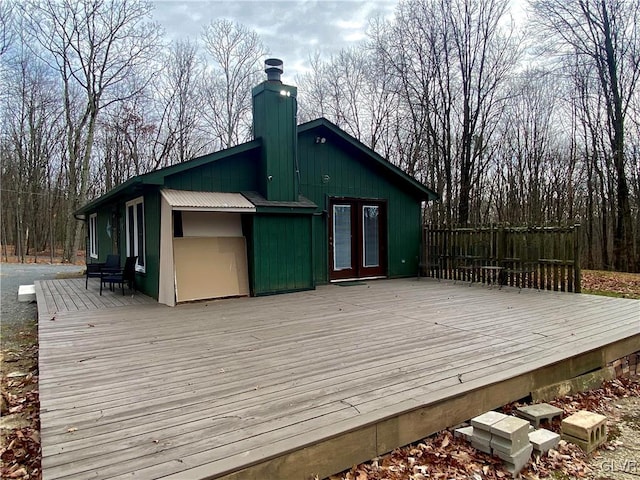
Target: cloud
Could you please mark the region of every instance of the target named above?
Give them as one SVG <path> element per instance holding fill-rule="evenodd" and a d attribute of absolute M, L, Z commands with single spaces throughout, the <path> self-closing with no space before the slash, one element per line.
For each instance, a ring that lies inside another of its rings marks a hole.
<path fill-rule="evenodd" d="M 372 16 L 380 14 L 388 17 L 394 10 L 397 2 L 393 0 L 366 1 L 360 0 L 307 0 L 301 1 L 279 0 L 260 1 L 250 0 L 156 0 L 154 17 L 165 29 L 170 39 L 190 37 L 197 38 L 203 26 L 217 19 L 226 18 L 240 23 L 257 32 L 268 47 L 271 55 L 281 58 L 285 61 L 285 75 L 290 78 L 304 71 L 309 56 L 319 51 L 323 56 L 327 56 L 364 39 L 367 22 Z"/>

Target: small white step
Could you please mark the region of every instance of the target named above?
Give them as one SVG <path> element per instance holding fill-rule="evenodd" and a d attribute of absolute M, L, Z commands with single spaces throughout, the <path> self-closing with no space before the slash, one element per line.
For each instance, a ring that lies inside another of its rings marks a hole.
<path fill-rule="evenodd" d="M 18 292 L 18 302 L 32 302 L 36 301 L 35 285 L 20 285 Z"/>

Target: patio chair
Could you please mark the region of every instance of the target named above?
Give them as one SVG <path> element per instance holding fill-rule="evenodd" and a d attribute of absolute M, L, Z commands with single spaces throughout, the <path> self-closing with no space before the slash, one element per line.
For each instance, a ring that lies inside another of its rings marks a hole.
<path fill-rule="evenodd" d="M 129 289 L 135 292 L 135 268 L 137 260 L 137 256 L 126 257 L 124 268 L 117 272 L 102 272 L 100 279 L 100 295 L 102 295 L 103 286 L 109 284 L 110 291 L 114 289 L 114 285 L 119 285 L 122 289 L 122 295 L 125 296 L 125 283 L 127 284 Z"/>
<path fill-rule="evenodd" d="M 97 263 L 91 263 L 86 265 L 86 272 L 85 289 L 88 289 L 88 278 L 100 278 L 103 271 L 106 272 L 117 272 L 121 270 L 120 261 L 120 255 L 114 254 L 108 254 L 105 262 Z"/>

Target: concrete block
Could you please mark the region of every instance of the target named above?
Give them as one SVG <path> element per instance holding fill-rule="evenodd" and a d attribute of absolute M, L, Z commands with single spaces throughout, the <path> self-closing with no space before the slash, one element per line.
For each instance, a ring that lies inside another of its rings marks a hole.
<path fill-rule="evenodd" d="M 529 422 L 523 419 L 512 416 L 509 416 L 491 425 L 491 434 L 514 442 L 520 439 L 525 442 L 528 442 L 528 436 Z"/>
<path fill-rule="evenodd" d="M 507 415 L 494 411 L 490 411 L 485 413 L 471 419 L 471 424 L 474 428 L 490 432 L 491 430 L 491 426 L 497 422 L 507 417 Z"/>
<path fill-rule="evenodd" d="M 527 420 L 536 428 L 540 427 L 540 422 L 544 420 L 550 422 L 556 417 L 562 417 L 563 413 L 562 409 L 553 406 L 545 403 L 530 405 L 516 408 L 516 415 Z"/>
<path fill-rule="evenodd" d="M 488 454 L 491 455 L 492 451 L 490 445 L 486 444 L 487 443 L 477 441 L 476 439 L 472 437 L 471 444 L 475 449 Z"/>
<path fill-rule="evenodd" d="M 524 448 L 529 444 L 528 433 L 527 431 L 524 435 L 519 435 L 514 438 L 514 441 L 497 436 L 493 436 L 490 444 L 492 449 L 495 453 L 499 452 L 503 453 L 507 455 L 511 455 L 516 452 L 520 451 Z"/>
<path fill-rule="evenodd" d="M 35 285 L 20 285 L 18 291 L 18 302 L 32 302 L 36 301 Z"/>
<path fill-rule="evenodd" d="M 533 446 L 530 444 L 526 444 L 523 448 L 511 454 L 509 454 L 499 451 L 494 451 L 495 455 L 504 461 L 509 462 L 516 465 L 521 463 L 524 467 L 530 458 L 533 451 Z"/>
<path fill-rule="evenodd" d="M 482 430 L 478 428 L 474 428 L 473 433 L 473 437 L 477 439 L 486 443 L 490 443 L 492 436 L 490 432 Z"/>
<path fill-rule="evenodd" d="M 557 446 L 560 440 L 560 436 L 554 432 L 544 429 L 538 429 L 533 432 L 529 433 L 529 440 L 532 445 L 534 450 L 542 454 Z"/>
<path fill-rule="evenodd" d="M 533 445 L 529 444 L 527 446 L 512 455 L 507 455 L 501 452 L 494 452 L 497 456 L 503 460 L 505 467 L 514 477 L 518 475 L 530 460 L 533 449 Z"/>
<path fill-rule="evenodd" d="M 561 434 L 561 439 L 574 444 L 578 446 L 587 453 L 591 453 L 600 445 L 595 443 L 591 443 L 585 440 L 580 439 L 564 433 Z"/>
<path fill-rule="evenodd" d="M 454 437 L 458 438 L 462 438 L 466 441 L 470 442 L 474 433 L 474 429 L 473 426 L 466 426 L 468 427 L 463 427 L 455 429 L 454 432 Z"/>
<path fill-rule="evenodd" d="M 581 410 L 563 420 L 561 425 L 562 433 L 583 440 L 593 443 L 598 443 L 602 437 L 606 437 L 606 417 L 589 411 Z"/>

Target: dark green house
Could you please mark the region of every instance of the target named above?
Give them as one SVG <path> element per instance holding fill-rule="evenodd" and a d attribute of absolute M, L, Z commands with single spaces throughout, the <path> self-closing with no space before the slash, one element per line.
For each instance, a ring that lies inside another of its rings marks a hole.
<path fill-rule="evenodd" d="M 253 141 L 133 178 L 81 208 L 78 213 L 86 218 L 89 235 L 87 261 L 102 261 L 110 253 L 138 257 L 136 283 L 138 289 L 168 305 L 183 301 L 241 295 L 263 295 L 308 289 L 333 281 L 362 278 L 389 278 L 417 275 L 420 246 L 422 202 L 437 199 L 436 194 L 327 120 L 320 119 L 297 126 L 297 88 L 281 84 L 282 61 L 270 59 L 267 63 L 268 80 L 253 89 Z"/>

